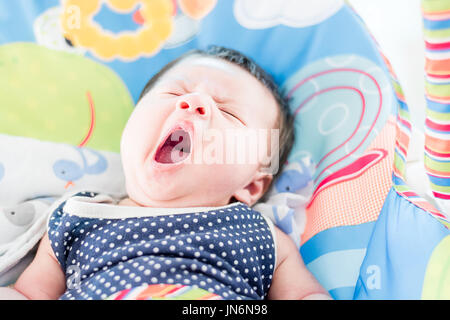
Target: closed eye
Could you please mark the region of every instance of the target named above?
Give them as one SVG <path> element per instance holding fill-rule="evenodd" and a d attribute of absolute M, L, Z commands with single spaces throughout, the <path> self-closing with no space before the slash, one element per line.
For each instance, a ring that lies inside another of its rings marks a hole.
<path fill-rule="evenodd" d="M 163 93 L 169 95 L 174 96 L 180 96 L 184 93 L 178 92 L 165 92 Z"/>
<path fill-rule="evenodd" d="M 232 117 L 240 122 L 244 125 L 246 124 L 238 117 L 238 116 L 231 112 L 223 108 L 219 108 L 221 112 L 222 112 L 227 115 Z"/>

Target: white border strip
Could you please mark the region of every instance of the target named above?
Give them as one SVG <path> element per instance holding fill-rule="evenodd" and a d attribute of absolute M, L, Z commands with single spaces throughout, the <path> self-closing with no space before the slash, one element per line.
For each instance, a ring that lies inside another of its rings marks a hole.
<path fill-rule="evenodd" d="M 74 196 L 67 201 L 63 209 L 64 213 L 84 218 L 111 219 L 117 219 L 160 216 L 203 212 L 210 211 L 215 211 L 227 209 L 241 204 L 239 201 L 225 206 L 217 207 L 200 207 L 178 208 L 160 208 L 131 206 L 123 206 L 117 205 L 115 200 L 108 195 L 100 194 L 93 198 Z"/>

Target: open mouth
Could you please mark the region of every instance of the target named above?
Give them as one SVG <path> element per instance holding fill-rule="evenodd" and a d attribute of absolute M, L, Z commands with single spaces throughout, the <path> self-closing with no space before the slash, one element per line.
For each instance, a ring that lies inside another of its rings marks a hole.
<path fill-rule="evenodd" d="M 158 149 L 155 155 L 155 161 L 159 163 L 166 164 L 173 164 L 178 163 L 186 159 L 190 155 L 191 151 L 191 138 L 189 133 L 185 130 L 181 128 L 177 128 L 168 135 L 168 136 Z"/>

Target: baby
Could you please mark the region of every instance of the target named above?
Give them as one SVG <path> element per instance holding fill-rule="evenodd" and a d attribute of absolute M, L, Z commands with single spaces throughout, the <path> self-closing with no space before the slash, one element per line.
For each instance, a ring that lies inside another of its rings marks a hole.
<path fill-rule="evenodd" d="M 268 141 L 269 135 L 264 136 L 262 144 L 271 152 L 277 151 L 280 165 L 285 161 L 293 138 L 285 101 L 281 98 L 272 80 L 261 68 L 240 53 L 220 47 L 213 47 L 206 51 L 193 51 L 166 65 L 146 86 L 122 134 L 121 153 L 128 198 L 116 200 L 103 193 L 81 192 L 61 203 L 49 218 L 48 233 L 41 241 L 36 257 L 15 284 L 15 294 L 30 299 L 105 299 L 121 291 L 147 284 L 178 284 L 202 288 L 225 299 L 329 299 L 329 296 L 306 268 L 294 243 L 268 220 L 250 207 L 267 192 L 274 176 L 261 161 L 218 161 L 219 149 L 226 155 L 236 151 L 236 143 L 219 139 L 204 139 L 210 133 L 238 132 L 243 133 L 279 130 L 279 149 Z M 215 161 L 205 161 L 206 149 Z M 221 141 L 221 149 L 217 147 L 217 140 Z"/>

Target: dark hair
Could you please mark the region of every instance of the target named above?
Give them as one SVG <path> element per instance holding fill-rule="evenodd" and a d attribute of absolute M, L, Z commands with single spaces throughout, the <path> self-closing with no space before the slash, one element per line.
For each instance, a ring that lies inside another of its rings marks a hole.
<path fill-rule="evenodd" d="M 267 88 L 269 89 L 276 101 L 279 107 L 279 115 L 278 127 L 280 131 L 279 142 L 279 170 L 274 176 L 273 182 L 281 171 L 282 167 L 286 161 L 294 141 L 293 117 L 290 113 L 287 98 L 283 97 L 272 77 L 252 60 L 241 53 L 237 51 L 219 46 L 211 46 L 204 50 L 192 50 L 165 65 L 162 69 L 149 80 L 142 91 L 138 101 L 142 99 L 146 94 L 165 73 L 183 59 L 195 55 L 211 57 L 222 59 L 237 65 L 246 70 L 258 80 Z"/>

